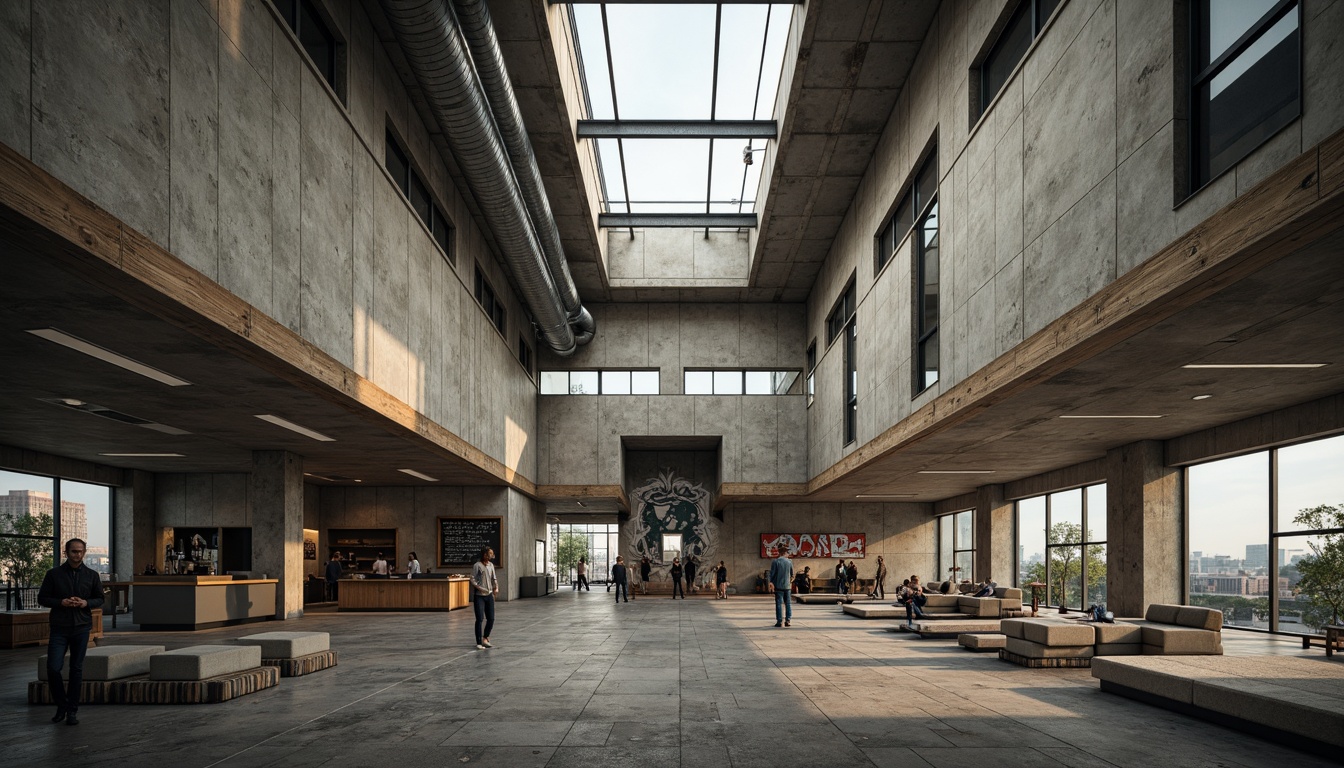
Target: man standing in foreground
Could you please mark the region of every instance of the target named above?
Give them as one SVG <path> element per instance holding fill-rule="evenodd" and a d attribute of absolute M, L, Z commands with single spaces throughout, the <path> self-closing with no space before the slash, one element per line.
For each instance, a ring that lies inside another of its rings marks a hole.
<path fill-rule="evenodd" d="M 790 626 L 792 609 L 791 604 L 791 592 L 794 575 L 792 564 L 788 557 L 787 550 L 777 549 L 777 556 L 771 563 L 768 578 L 770 590 L 775 596 L 775 606 L 776 622 L 773 627 Z"/>
<path fill-rule="evenodd" d="M 616 588 L 615 599 L 617 603 L 621 602 L 623 592 L 625 601 L 629 603 L 628 580 L 628 573 L 622 556 L 617 556 L 616 561 L 611 570 L 612 580 Z"/>
<path fill-rule="evenodd" d="M 82 566 L 87 547 L 83 540 L 74 537 L 65 544 L 66 559 L 63 565 L 50 569 L 46 574 L 38 594 L 38 604 L 50 608 L 50 629 L 47 659 L 47 671 L 49 690 L 58 707 L 52 723 L 66 722 L 70 726 L 78 724 L 77 712 L 80 701 L 83 666 L 92 627 L 92 609 L 103 606 L 103 593 L 100 575 L 90 568 Z M 63 686 L 62 669 L 67 648 L 70 656 L 70 674 L 68 690 Z"/>

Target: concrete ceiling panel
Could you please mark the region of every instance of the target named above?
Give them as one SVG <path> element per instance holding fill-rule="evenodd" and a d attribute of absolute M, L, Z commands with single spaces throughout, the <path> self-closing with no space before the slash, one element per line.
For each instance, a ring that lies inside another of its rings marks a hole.
<path fill-rule="evenodd" d="M 795 136 L 802 133 L 826 133 L 835 119 L 836 112 L 845 91 L 837 88 L 804 88 L 790 107 L 793 113 L 792 131 Z"/>
<path fill-rule="evenodd" d="M 787 303 L 798 303 L 807 301 L 811 292 L 811 288 L 786 288 L 780 295 L 780 301 Z"/>
<path fill-rule="evenodd" d="M 775 215 L 799 215 L 803 213 L 811 197 L 814 185 L 818 182 L 815 178 L 805 177 L 783 177 L 767 202 Z"/>
<path fill-rule="evenodd" d="M 843 221 L 844 216 L 813 216 L 808 219 L 806 227 L 803 232 L 802 237 L 808 240 L 831 240 L 835 235 Z"/>
<path fill-rule="evenodd" d="M 846 88 L 854 86 L 864 62 L 867 50 L 866 44 L 853 41 L 845 42 L 814 42 L 811 48 L 803 83 L 803 88 Z"/>
<path fill-rule="evenodd" d="M 939 5 L 938 0 L 884 0 L 872 36 L 873 41 L 902 41 L 921 42 L 927 33 Z"/>
<path fill-rule="evenodd" d="M 507 65 L 510 78 L 515 88 L 542 87 L 553 87 L 550 76 L 550 69 L 547 65 L 545 49 L 540 40 L 501 40 L 500 47 Z"/>
<path fill-rule="evenodd" d="M 803 240 L 799 242 L 799 246 L 794 258 L 795 263 L 801 262 L 820 263 L 825 259 L 830 250 L 832 243 L 830 238 L 825 239 Z"/>
<path fill-rule="evenodd" d="M 880 137 L 878 134 L 846 134 L 838 138 L 827 169 L 827 174 L 833 176 L 862 176 L 867 170 L 870 164 Z"/>
<path fill-rule="evenodd" d="M 848 109 L 840 128 L 841 133 L 859 133 L 880 134 L 884 129 L 901 90 L 891 87 L 890 89 L 860 89 L 855 91 L 849 103 Z"/>
<path fill-rule="evenodd" d="M 560 134 L 568 132 L 568 126 L 561 122 L 554 95 L 554 89 L 548 88 L 515 88 L 516 97 L 528 134 Z"/>
<path fill-rule="evenodd" d="M 768 241 L 762 252 L 762 261 L 766 264 L 775 264 L 790 261 L 795 247 L 795 238 L 773 240 Z"/>
<path fill-rule="evenodd" d="M 874 42 L 869 44 L 867 53 L 856 86 L 862 89 L 885 88 L 898 88 L 903 86 L 920 47 L 919 42 Z"/>
<path fill-rule="evenodd" d="M 814 39 L 820 41 L 852 41 L 861 37 L 870 4 L 853 0 L 823 0 L 818 11 L 814 34 Z"/>
<path fill-rule="evenodd" d="M 797 216 L 772 215 L 764 230 L 765 237 L 772 241 L 782 240 L 787 241 L 800 237 L 807 222 L 807 217 Z"/>
<path fill-rule="evenodd" d="M 819 174 L 822 161 L 828 141 L 828 136 L 810 134 L 794 136 L 787 146 L 783 164 L 784 175 L 795 177 L 813 177 Z"/>
<path fill-rule="evenodd" d="M 501 41 L 536 40 L 541 36 L 534 4 L 515 2 L 496 2 L 489 5 L 491 17 L 497 36 Z"/>
<path fill-rule="evenodd" d="M 828 177 L 821 179 L 821 190 L 814 204 L 813 215 L 844 215 L 847 211 L 861 180 L 857 177 Z"/>

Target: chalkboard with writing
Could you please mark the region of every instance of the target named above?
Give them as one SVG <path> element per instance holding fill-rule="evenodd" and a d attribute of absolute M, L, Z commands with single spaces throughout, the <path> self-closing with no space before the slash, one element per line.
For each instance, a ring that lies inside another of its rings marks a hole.
<path fill-rule="evenodd" d="M 438 517 L 440 534 L 438 563 L 440 567 L 452 567 L 469 566 L 479 559 L 481 548 L 488 546 L 494 550 L 495 555 L 493 561 L 500 568 L 503 560 L 502 537 L 502 517 L 467 518 L 459 517 Z"/>

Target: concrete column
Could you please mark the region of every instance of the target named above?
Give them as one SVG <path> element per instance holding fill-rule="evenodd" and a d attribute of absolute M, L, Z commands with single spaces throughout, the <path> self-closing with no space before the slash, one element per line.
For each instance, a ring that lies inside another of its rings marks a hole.
<path fill-rule="evenodd" d="M 1001 585 L 1012 585 L 1015 566 L 1014 504 L 1004 499 L 1004 487 L 996 484 L 978 487 L 975 515 L 975 548 L 974 579 L 981 580 L 988 576 Z"/>
<path fill-rule="evenodd" d="M 303 478 L 302 457 L 285 451 L 254 451 L 250 487 L 252 511 L 252 570 L 278 579 L 276 617 L 281 619 L 298 618 L 303 615 Z"/>
<path fill-rule="evenodd" d="M 156 527 L 154 474 L 142 471 L 129 471 L 129 484 L 114 489 L 114 558 L 111 571 L 124 581 L 132 580 L 150 563 L 161 569 L 162 565 Z"/>
<path fill-rule="evenodd" d="M 1148 605 L 1155 603 L 1184 603 L 1182 575 L 1184 542 L 1182 519 L 1182 474 L 1179 468 L 1165 466 L 1163 444 L 1159 441 L 1140 441 L 1107 452 L 1107 533 L 1108 537 L 1107 608 L 1122 617 L 1142 617 Z"/>

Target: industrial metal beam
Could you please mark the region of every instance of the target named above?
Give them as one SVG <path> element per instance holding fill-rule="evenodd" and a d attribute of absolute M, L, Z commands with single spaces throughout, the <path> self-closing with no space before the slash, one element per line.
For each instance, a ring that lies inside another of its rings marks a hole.
<path fill-rule="evenodd" d="M 732 139 L 736 138 L 753 139 L 772 139 L 778 136 L 778 126 L 775 120 L 577 120 L 577 138 L 607 139 L 611 138 L 634 139 Z"/>
<path fill-rule="evenodd" d="M 737 214 L 647 213 L 626 214 L 608 213 L 598 215 L 598 227 L 619 228 L 754 228 L 758 225 L 757 215 L 753 213 Z"/>
<path fill-rule="evenodd" d="M 706 0 L 547 0 L 549 5 L 578 5 L 593 4 L 616 5 L 630 5 L 649 4 L 672 5 L 682 4 L 689 5 L 706 5 Z M 717 0 L 717 4 L 732 5 L 749 5 L 776 4 L 781 2 L 781 0 Z M 804 0 L 783 0 L 787 4 L 802 5 Z"/>

